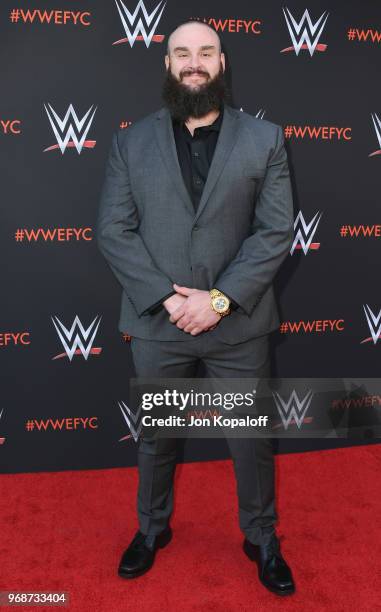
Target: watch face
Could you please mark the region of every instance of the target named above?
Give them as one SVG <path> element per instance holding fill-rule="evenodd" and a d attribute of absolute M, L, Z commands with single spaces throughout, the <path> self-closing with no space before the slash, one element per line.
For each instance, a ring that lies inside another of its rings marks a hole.
<path fill-rule="evenodd" d="M 215 298 L 215 299 L 213 302 L 215 308 L 218 312 L 222 312 L 227 309 L 228 303 L 226 299 L 220 296 L 220 297 Z"/>

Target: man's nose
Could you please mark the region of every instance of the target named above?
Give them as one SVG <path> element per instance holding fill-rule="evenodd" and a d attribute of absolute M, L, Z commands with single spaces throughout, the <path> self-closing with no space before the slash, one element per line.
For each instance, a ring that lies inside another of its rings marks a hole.
<path fill-rule="evenodd" d="M 193 58 L 190 58 L 189 63 L 187 67 L 187 69 L 195 71 L 197 70 L 201 70 L 203 69 L 199 59 L 197 56 Z"/>

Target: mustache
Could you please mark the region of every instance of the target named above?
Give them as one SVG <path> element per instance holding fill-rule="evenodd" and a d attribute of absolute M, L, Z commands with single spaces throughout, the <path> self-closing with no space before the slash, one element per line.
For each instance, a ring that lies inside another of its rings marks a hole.
<path fill-rule="evenodd" d="M 190 76 L 194 74 L 208 77 L 209 79 L 210 77 L 210 76 L 207 72 L 200 70 L 191 70 L 187 69 L 189 70 L 185 70 L 180 73 L 180 77 L 181 79 L 185 76 Z"/>

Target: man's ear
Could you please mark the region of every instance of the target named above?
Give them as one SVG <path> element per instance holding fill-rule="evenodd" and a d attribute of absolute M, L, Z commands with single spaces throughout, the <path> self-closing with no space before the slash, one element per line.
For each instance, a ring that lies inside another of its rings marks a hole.
<path fill-rule="evenodd" d="M 166 54 L 164 60 L 165 58 L 165 65 L 167 70 L 168 70 L 169 64 L 169 58 L 168 54 Z"/>
<path fill-rule="evenodd" d="M 223 68 L 224 72 L 225 70 L 225 55 L 222 51 L 221 54 L 221 61 Z"/>

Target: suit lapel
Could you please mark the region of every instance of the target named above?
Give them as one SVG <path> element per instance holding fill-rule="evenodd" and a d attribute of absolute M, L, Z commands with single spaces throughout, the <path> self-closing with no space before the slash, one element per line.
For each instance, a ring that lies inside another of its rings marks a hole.
<path fill-rule="evenodd" d="M 175 187 L 180 195 L 190 213 L 194 216 L 194 206 L 183 179 L 177 153 L 173 130 L 171 117 L 167 108 L 162 108 L 156 116 L 156 120 L 154 124 L 155 128 L 155 132 L 159 148 L 164 162 L 170 175 Z"/>
<path fill-rule="evenodd" d="M 200 202 L 196 213 L 195 213 L 192 201 L 183 179 L 181 169 L 179 164 L 175 140 L 173 132 L 171 116 L 167 108 L 162 108 L 156 116 L 155 127 L 155 131 L 159 147 L 165 164 L 177 190 L 182 198 L 187 208 L 194 217 L 193 223 L 195 223 L 205 207 L 213 189 L 220 175 L 234 145 L 238 136 L 238 123 L 239 115 L 233 112 L 231 108 L 225 104 L 223 119 L 215 150 Z"/>
<path fill-rule="evenodd" d="M 238 135 L 238 121 L 239 115 L 233 113 L 231 108 L 225 104 L 224 107 L 224 114 L 215 150 L 209 170 L 206 183 L 203 190 L 201 199 L 194 220 L 196 222 L 206 205 L 213 189 L 236 142 Z"/>

